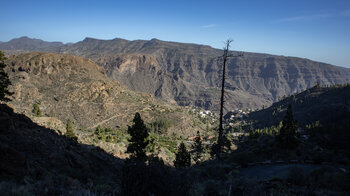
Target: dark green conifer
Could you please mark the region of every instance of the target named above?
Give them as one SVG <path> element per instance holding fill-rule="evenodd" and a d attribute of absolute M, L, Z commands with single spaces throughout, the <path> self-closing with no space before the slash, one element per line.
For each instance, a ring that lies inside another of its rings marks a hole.
<path fill-rule="evenodd" d="M 8 91 L 8 86 L 12 84 L 11 83 L 6 72 L 5 73 L 4 69 L 6 66 L 7 65 L 3 62 L 7 59 L 6 58 L 1 50 L 0 53 L 0 101 L 6 101 L 4 102 L 11 101 L 7 96 L 11 96 L 13 93 Z"/>
<path fill-rule="evenodd" d="M 188 167 L 191 165 L 191 156 L 189 152 L 188 152 L 184 143 L 182 141 L 181 143 L 176 154 L 176 158 L 174 162 L 174 166 L 179 169 L 183 168 Z"/>
<path fill-rule="evenodd" d="M 132 158 L 134 158 L 141 161 L 145 161 L 147 159 L 146 152 L 146 148 L 149 142 L 148 140 L 149 132 L 148 128 L 146 126 L 141 118 L 140 114 L 136 113 L 133 120 L 134 124 L 130 127 L 129 125 L 127 132 L 130 134 L 131 138 L 127 141 L 129 141 L 129 144 L 127 148 L 127 153 L 131 153 L 132 154 Z"/>
<path fill-rule="evenodd" d="M 192 147 L 192 148 L 194 152 L 193 160 L 198 164 L 199 163 L 202 156 L 203 151 L 203 147 L 201 139 L 200 133 L 201 132 L 197 131 L 197 135 L 194 141 L 194 143 Z"/>
<path fill-rule="evenodd" d="M 74 140 L 77 140 L 78 139 L 74 132 L 72 125 L 72 123 L 70 119 L 67 121 L 66 127 L 66 131 L 65 136 Z"/>
<path fill-rule="evenodd" d="M 297 122 L 294 118 L 292 113 L 292 109 L 291 104 L 289 104 L 284 118 L 282 122 L 282 126 L 280 130 L 280 132 L 276 139 L 278 140 L 280 146 L 286 148 L 295 148 L 297 144 L 296 137 L 295 139 L 297 128 Z"/>

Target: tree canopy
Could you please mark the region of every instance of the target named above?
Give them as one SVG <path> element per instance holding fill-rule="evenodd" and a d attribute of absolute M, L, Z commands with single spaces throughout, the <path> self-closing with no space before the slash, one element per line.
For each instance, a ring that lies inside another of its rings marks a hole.
<path fill-rule="evenodd" d="M 178 149 L 178 153 L 177 151 L 176 156 L 174 163 L 174 166 L 177 168 L 182 168 L 189 167 L 191 164 L 191 156 L 189 152 L 188 152 L 184 143 L 182 141 Z"/>
<path fill-rule="evenodd" d="M 145 161 L 147 159 L 146 152 L 146 148 L 149 142 L 148 140 L 149 132 L 149 131 L 141 117 L 139 113 L 136 113 L 134 117 L 133 122 L 134 123 L 131 127 L 129 126 L 127 131 L 130 135 L 132 137 L 128 140 L 129 144 L 127 148 L 127 153 L 131 153 L 132 154 L 132 158 L 134 158 L 141 161 Z"/>
<path fill-rule="evenodd" d="M 282 127 L 281 127 L 279 135 L 277 136 L 277 140 L 278 140 L 281 147 L 289 148 L 293 148 L 296 146 L 297 142 L 295 137 L 298 126 L 297 125 L 297 121 L 295 120 L 294 119 L 292 111 L 292 107 L 291 104 L 289 104 L 284 118 L 282 122 Z"/>
<path fill-rule="evenodd" d="M 202 156 L 203 150 L 204 150 L 203 147 L 201 139 L 200 133 L 201 132 L 197 131 L 197 135 L 194 141 L 194 143 L 192 147 L 193 151 L 194 149 L 194 153 L 193 160 L 197 163 L 199 163 Z"/>
<path fill-rule="evenodd" d="M 0 101 L 10 101 L 10 99 L 6 96 L 11 96 L 13 93 L 8 90 L 8 86 L 12 84 L 11 83 L 6 72 L 5 73 L 4 69 L 6 66 L 5 62 L 6 58 L 3 53 L 4 52 L 0 51 Z"/>

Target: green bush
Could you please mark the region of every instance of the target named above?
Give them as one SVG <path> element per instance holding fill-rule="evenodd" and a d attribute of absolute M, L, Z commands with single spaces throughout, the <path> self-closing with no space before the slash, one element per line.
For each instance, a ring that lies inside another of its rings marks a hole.
<path fill-rule="evenodd" d="M 149 128 L 150 126 L 150 131 L 154 133 L 161 134 L 167 134 L 168 130 L 172 125 L 173 123 L 169 120 L 165 118 L 161 118 L 157 119 L 150 123 Z"/>
<path fill-rule="evenodd" d="M 107 135 L 106 138 L 106 142 L 113 142 L 114 141 L 114 137 L 111 135 Z"/>
<path fill-rule="evenodd" d="M 96 137 L 100 140 L 105 141 L 106 137 L 105 133 L 105 129 L 103 128 L 101 127 L 103 126 L 98 125 L 98 126 L 95 131 L 94 134 L 98 136 Z"/>
<path fill-rule="evenodd" d="M 158 149 L 161 149 L 162 147 L 168 149 L 171 153 L 175 154 L 176 152 L 176 146 L 177 144 L 175 139 L 167 136 L 159 135 L 152 133 L 150 133 L 148 139 L 149 143 L 146 148 L 146 151 L 149 152 L 154 152 Z"/>
<path fill-rule="evenodd" d="M 42 111 L 40 109 L 39 105 L 35 103 L 34 105 L 33 103 L 33 106 L 32 113 L 35 115 L 33 116 L 40 117 L 42 116 Z"/>

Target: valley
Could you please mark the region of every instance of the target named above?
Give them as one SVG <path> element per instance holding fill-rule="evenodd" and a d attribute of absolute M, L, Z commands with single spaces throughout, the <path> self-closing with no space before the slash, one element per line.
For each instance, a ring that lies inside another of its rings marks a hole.
<path fill-rule="evenodd" d="M 225 112 L 224 139 L 221 158 L 216 157 L 218 118 L 217 114 L 220 97 L 220 61 L 216 59 L 223 52 L 208 46 L 161 41 L 156 39 L 130 41 L 121 39 L 103 40 L 88 38 L 78 43 L 66 44 L 22 37 L 8 42 L 0 43 L 0 49 L 4 49 L 8 58 L 4 61 L 4 70 L 9 79 L 10 101 L 3 101 L 0 106 L 0 153 L 5 159 L 1 162 L 0 177 L 0 190 L 6 194 L 57 195 L 143 195 L 147 192 L 156 195 L 279 195 L 345 195 L 349 193 L 350 171 L 349 137 L 350 91 L 349 87 L 350 73 L 349 69 L 298 58 L 244 52 L 244 56 L 229 61 L 228 66 Z M 132 127 L 147 130 L 146 138 L 141 138 L 147 145 L 142 149 L 147 159 L 140 161 L 130 150 L 138 135 L 132 135 Z M 135 120 L 138 114 L 143 120 Z"/>

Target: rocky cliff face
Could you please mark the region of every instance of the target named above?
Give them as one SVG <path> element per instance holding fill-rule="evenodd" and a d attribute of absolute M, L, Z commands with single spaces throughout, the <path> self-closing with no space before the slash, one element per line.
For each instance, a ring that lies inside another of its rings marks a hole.
<path fill-rule="evenodd" d="M 77 128 L 93 129 L 100 125 L 113 128 L 125 128 L 132 123 L 133 116 L 136 112 L 140 112 L 143 118 L 148 122 L 160 116 L 164 116 L 173 121 L 173 126 L 170 131 L 190 135 L 195 134 L 196 128 L 192 127 L 192 117 L 182 110 L 177 110 L 177 107 L 168 105 L 154 99 L 150 94 L 142 93 L 136 93 L 127 89 L 121 84 L 108 78 L 104 69 L 88 59 L 76 56 L 47 53 L 33 52 L 10 57 L 7 61 L 7 72 L 12 83 L 11 89 L 14 93 L 11 104 L 15 109 L 16 112 L 20 112 L 32 117 L 37 123 L 42 124 L 48 123 L 50 127 L 62 132 L 65 130 L 64 126 L 68 119 L 72 120 Z M 126 59 L 125 64 L 120 64 L 120 68 L 126 72 L 131 73 L 136 72 L 128 63 L 134 64 L 132 57 Z M 43 112 L 43 117 L 38 118 L 32 115 L 33 103 L 37 103 Z M 151 62 L 153 59 L 147 59 Z"/>
<path fill-rule="evenodd" d="M 167 42 L 154 39 L 147 41 L 127 41 L 118 39 L 110 40 L 99 40 L 88 38 L 69 47 L 63 47 L 60 52 L 77 54 L 90 58 L 105 68 L 110 77 L 121 82 L 132 89 L 151 93 L 158 97 L 176 101 L 179 105 L 195 105 L 203 108 L 216 110 L 219 100 L 219 94 L 222 62 L 217 58 L 221 55 L 222 51 L 214 49 L 208 46 Z M 245 53 L 244 57 L 232 58 L 228 63 L 226 108 L 257 107 L 270 104 L 282 96 L 302 91 L 314 85 L 318 82 L 325 85 L 350 82 L 349 69 L 338 67 L 305 59 L 252 53 Z M 132 72 L 124 72 L 126 59 L 133 59 L 132 63 L 127 63 Z"/>
<path fill-rule="evenodd" d="M 133 90 L 150 93 L 160 98 L 183 105 L 195 105 L 206 109 L 217 110 L 219 101 L 219 93 L 221 82 L 221 69 L 222 63 L 218 57 L 222 55 L 222 51 L 204 45 L 186 44 L 171 42 L 166 42 L 155 39 L 148 41 L 143 40 L 129 41 L 121 39 L 105 40 L 88 38 L 75 44 L 49 48 L 53 52 L 72 54 L 89 58 L 106 69 L 107 76 L 122 83 Z M 323 85 L 349 83 L 350 79 L 350 69 L 338 67 L 306 59 L 253 53 L 244 53 L 244 57 L 232 58 L 228 63 L 226 105 L 227 109 L 238 108 L 255 108 L 270 104 L 283 96 L 304 90 L 314 85 L 318 82 Z"/>

